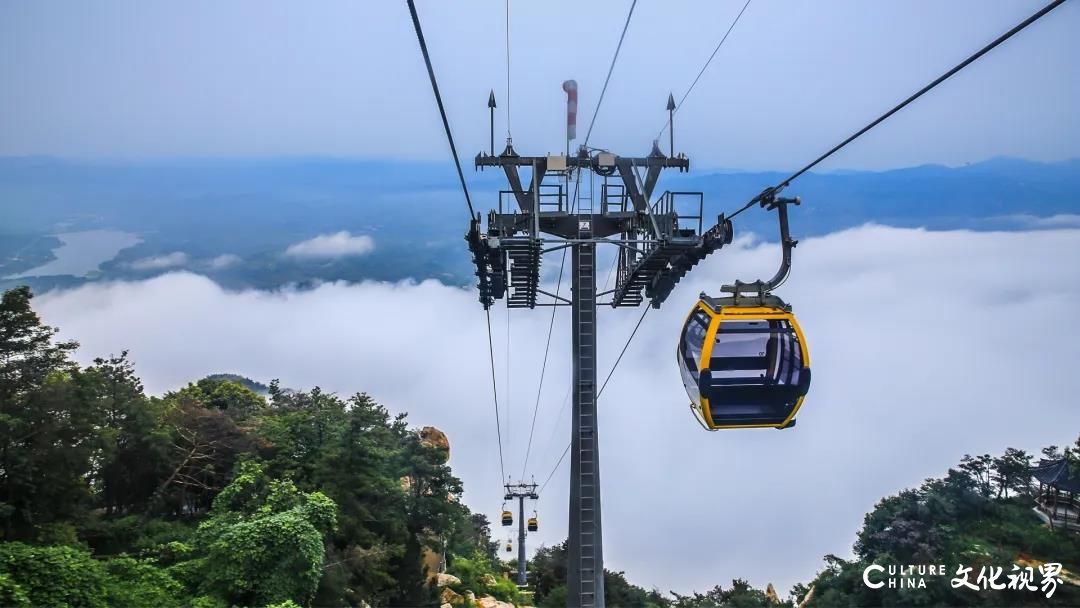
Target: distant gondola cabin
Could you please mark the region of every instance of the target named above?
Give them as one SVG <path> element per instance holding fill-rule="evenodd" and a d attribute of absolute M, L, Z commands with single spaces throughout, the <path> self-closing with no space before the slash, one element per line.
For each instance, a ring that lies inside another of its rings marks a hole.
<path fill-rule="evenodd" d="M 503 526 L 511 526 L 513 523 L 513 517 L 511 511 L 503 510 L 501 516 L 501 522 Z"/>
<path fill-rule="evenodd" d="M 538 531 L 538 520 L 536 517 L 532 517 L 527 520 L 527 527 L 528 531 L 533 532 Z"/>
<path fill-rule="evenodd" d="M 704 295 L 685 321 L 677 355 L 682 378 L 696 417 L 709 430 L 736 428 L 787 428 L 795 425 L 795 417 L 809 388 L 810 378 L 809 356 L 804 335 L 788 306 L 737 306 L 725 303 L 730 299 L 717 300 Z"/>

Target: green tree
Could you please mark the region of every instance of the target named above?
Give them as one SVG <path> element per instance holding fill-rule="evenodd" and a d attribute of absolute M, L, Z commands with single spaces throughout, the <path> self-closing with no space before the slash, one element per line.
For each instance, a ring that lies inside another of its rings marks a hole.
<path fill-rule="evenodd" d="M 144 510 L 163 474 L 168 454 L 168 439 L 159 426 L 160 412 L 145 395 L 141 383 L 125 350 L 119 357 L 96 358 L 93 365 L 73 374 L 78 394 L 77 399 L 95 413 L 99 449 L 94 458 L 94 480 L 99 501 L 104 507 L 108 516 Z"/>
<path fill-rule="evenodd" d="M 187 386 L 179 392 L 179 396 L 198 402 L 205 407 L 222 411 L 237 421 L 242 421 L 264 410 L 267 406 L 266 400 L 239 380 L 233 380 L 226 376 L 209 376 Z"/>
<path fill-rule="evenodd" d="M 975 481 L 983 496 L 989 498 L 992 494 L 993 468 L 993 459 L 988 453 L 977 457 L 966 454 L 962 458 L 961 462 L 958 466 L 959 470 L 970 476 Z"/>
<path fill-rule="evenodd" d="M 565 593 L 565 586 L 567 579 L 566 565 L 567 561 L 566 552 L 566 541 L 551 547 L 540 547 L 533 556 L 530 566 L 537 601 L 543 601 L 559 587 L 563 585 Z M 565 607 L 565 598 L 562 603 Z"/>
<path fill-rule="evenodd" d="M 1050 600 L 1041 595 L 1002 595 L 1003 591 L 975 591 L 964 588 L 952 589 L 949 576 L 926 578 L 926 588 L 870 589 L 862 582 L 862 570 L 871 563 L 883 566 L 911 564 L 968 564 L 977 574 L 981 567 L 1007 567 L 1023 555 L 1040 561 L 1061 562 L 1070 570 L 1080 564 L 1080 547 L 1072 537 L 1051 531 L 1033 514 L 1031 498 L 1024 490 L 1029 456 L 1020 450 L 1009 449 L 999 457 L 965 457 L 957 469 L 950 469 L 943 478 L 926 480 L 921 486 L 884 499 L 868 514 L 856 540 L 854 562 L 826 555 L 826 567 L 813 581 L 814 594 L 809 606 L 997 606 L 1023 603 L 1029 605 L 1080 605 L 1080 592 L 1068 585 L 1060 587 Z M 992 465 L 988 479 L 987 461 Z M 1007 498 L 1010 489 L 1017 493 Z M 804 592 L 811 586 L 801 586 Z"/>
<path fill-rule="evenodd" d="M 873 555 L 887 554 L 903 563 L 931 563 L 942 554 L 944 540 L 939 529 L 934 526 L 930 508 L 923 493 L 918 490 L 909 489 L 880 501 L 872 512 L 866 516 L 863 528 L 858 534 L 855 546 L 855 554 L 861 557 Z"/>
<path fill-rule="evenodd" d="M 75 341 L 54 342 L 57 329 L 42 324 L 39 317 L 32 309 L 30 303 L 33 296 L 29 288 L 24 286 L 4 292 L 0 300 L 0 404 L 15 406 L 27 398 L 44 385 L 48 377 L 56 371 L 72 371 L 73 365 L 68 355 L 79 346 Z"/>
<path fill-rule="evenodd" d="M 201 578 L 200 591 L 239 605 L 260 605 L 291 600 L 306 606 L 313 597 L 322 574 L 324 551 L 323 538 L 336 527 L 337 509 L 333 501 L 320 492 L 306 493 L 300 491 L 290 482 L 267 478 L 263 467 L 253 462 L 241 463 L 237 476 L 215 499 L 210 516 L 199 528 L 195 538 L 196 551 L 204 556 L 196 560 L 191 569 Z"/>
<path fill-rule="evenodd" d="M 463 505 L 459 505 L 455 518 L 450 527 L 449 536 L 447 540 L 447 551 L 451 556 L 469 556 L 478 552 L 493 560 L 497 558 L 498 543 L 492 540 L 490 523 L 484 514 L 470 512 L 468 508 Z"/>
<path fill-rule="evenodd" d="M 30 598 L 25 589 L 20 585 L 12 580 L 8 574 L 0 574 L 0 606 L 15 608 L 31 608 L 32 604 Z"/>
<path fill-rule="evenodd" d="M 187 516 L 203 514 L 210 508 L 214 496 L 231 481 L 235 465 L 242 455 L 250 453 L 254 450 L 254 440 L 239 427 L 234 420 L 220 410 L 207 408 L 187 395 L 173 393 L 166 396 L 159 404 L 161 433 L 166 436 L 168 443 L 168 456 L 152 498 L 153 511 L 163 510 L 176 516 Z"/>
<path fill-rule="evenodd" d="M 0 543 L 0 574 L 16 585 L 17 593 L 27 597 L 30 606 L 78 606 L 92 608 L 109 606 L 109 596 L 110 578 L 103 564 L 93 559 L 87 551 L 69 547 L 36 547 L 18 542 Z"/>
<path fill-rule="evenodd" d="M 180 608 L 187 605 L 187 589 L 151 560 L 117 557 L 104 561 L 104 567 L 110 578 L 106 589 L 109 606 L 117 608 L 124 607 L 137 608 L 151 606 L 158 608 Z"/>
<path fill-rule="evenodd" d="M 1030 471 L 1032 457 L 1023 450 L 1008 447 L 1001 456 L 993 459 L 993 479 L 998 488 L 997 498 L 1008 498 L 1010 489 L 1018 494 L 1025 495 L 1030 493 L 1031 480 Z"/>
<path fill-rule="evenodd" d="M 1051 445 L 1041 449 L 1041 453 L 1044 459 L 1052 461 L 1061 459 L 1063 457 L 1063 453 L 1059 447 L 1055 445 Z"/>
<path fill-rule="evenodd" d="M 422 605 L 434 599 L 434 590 L 427 586 L 428 573 L 422 566 L 421 553 L 426 548 L 436 552 L 441 549 L 440 531 L 448 530 L 456 512 L 462 489 L 461 483 L 445 463 L 445 455 L 437 449 L 423 446 L 417 433 L 406 433 L 403 438 L 403 448 L 400 454 L 401 478 L 405 489 L 405 523 L 406 529 L 405 550 L 397 564 L 395 575 L 398 581 L 399 592 L 393 601 L 403 605 Z M 397 422 L 404 427 L 404 416 L 398 416 Z"/>
<path fill-rule="evenodd" d="M 346 416 L 346 404 L 335 395 L 326 393 L 317 387 L 308 392 L 287 392 L 279 390 L 275 379 L 271 385 L 271 402 L 266 415 L 260 417 L 256 424 L 257 434 L 265 441 L 261 454 L 268 467 L 268 473 L 276 477 L 288 477 L 305 487 L 314 482 L 321 458 L 342 429 Z"/>
<path fill-rule="evenodd" d="M 68 356 L 77 346 L 76 342 L 55 342 L 56 329 L 43 325 L 30 305 L 32 295 L 27 287 L 6 291 L 0 299 L 0 518 L 5 539 L 29 539 L 36 536 L 35 526 L 73 517 L 86 508 L 90 493 L 86 479 L 95 440 L 92 416 L 74 394 L 70 376 L 75 367 Z"/>
<path fill-rule="evenodd" d="M 567 549 L 565 541 L 552 547 L 540 547 L 534 555 L 529 568 L 535 591 L 535 597 L 539 606 L 546 607 L 566 606 L 567 560 L 566 555 Z M 624 573 L 605 570 L 604 577 L 606 603 L 613 606 L 659 607 L 668 605 L 668 600 L 657 590 L 648 591 L 629 582 Z"/>
<path fill-rule="evenodd" d="M 605 601 L 612 606 L 624 606 L 628 608 L 661 608 L 669 603 L 656 591 L 648 591 L 638 586 L 632 584 L 627 580 L 624 572 L 615 572 L 604 569 L 604 589 Z"/>
<path fill-rule="evenodd" d="M 718 585 L 711 590 L 704 593 L 695 593 L 689 596 L 685 596 L 675 593 L 675 600 L 670 604 L 671 608 L 761 608 L 781 606 L 790 607 L 794 604 L 790 601 L 775 603 L 763 591 L 755 589 L 746 581 L 742 579 L 733 579 L 731 588 L 725 589 Z"/>
<path fill-rule="evenodd" d="M 1064 456 L 1067 460 L 1069 465 L 1070 471 L 1073 476 L 1080 476 L 1080 435 L 1072 446 L 1064 449 Z"/>
<path fill-rule="evenodd" d="M 277 412 L 268 417 L 263 428 L 272 445 L 271 462 L 296 449 L 290 447 L 303 436 L 321 439 L 322 446 L 309 478 L 299 478 L 297 482 L 319 488 L 335 500 L 340 510 L 339 528 L 331 538 L 331 562 L 335 574 L 320 591 L 319 600 L 327 604 L 368 602 L 373 605 L 384 605 L 399 594 L 397 565 L 404 556 L 409 535 L 407 497 L 402 481 L 406 471 L 402 465 L 405 438 L 409 434 L 403 418 L 393 418 L 386 409 L 363 393 L 349 399 L 347 405 L 317 405 L 328 397 L 307 400 L 301 395 L 298 401 L 309 405 L 303 409 L 281 408 L 281 399 L 274 401 Z M 289 468 L 288 463 L 276 465 L 283 470 Z"/>

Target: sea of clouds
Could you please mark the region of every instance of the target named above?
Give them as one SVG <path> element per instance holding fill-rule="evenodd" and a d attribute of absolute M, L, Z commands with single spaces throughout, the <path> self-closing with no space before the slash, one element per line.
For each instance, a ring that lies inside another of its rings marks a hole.
<path fill-rule="evenodd" d="M 780 255 L 777 246 L 744 239 L 716 254 L 682 282 L 662 309 L 650 312 L 599 403 L 606 565 L 641 585 L 684 592 L 747 577 L 757 587 L 773 581 L 781 590 L 815 575 L 824 554 L 848 555 L 863 516 L 882 497 L 942 474 L 964 454 L 1071 443 L 1080 431 L 1080 336 L 1075 315 L 1080 308 L 1080 229 L 1030 232 L 933 232 L 871 225 L 801 242 L 795 253 L 794 272 L 779 294 L 793 304 L 809 340 L 814 381 L 795 429 L 705 432 L 692 420 L 673 356 L 681 323 L 700 291 L 716 293 L 723 282 L 771 275 Z M 365 390 L 394 411 L 408 411 L 413 425 L 438 425 L 452 440 L 452 465 L 466 485 L 465 502 L 495 521 L 502 501 L 485 316 L 473 292 L 432 282 L 327 284 L 308 290 L 230 292 L 198 274 L 175 272 L 144 281 L 97 284 L 41 295 L 34 303 L 46 321 L 81 342 L 80 361 L 129 349 L 148 390 L 158 394 L 210 373 L 233 372 L 299 389 L 317 385 L 343 395 Z M 521 476 L 551 309 L 510 312 L 510 356 L 507 362 L 507 311 L 497 307 L 492 313 L 506 475 Z M 544 482 L 568 440 L 568 309 L 559 309 L 526 475 Z M 562 463 L 537 505 L 542 528 L 529 542 L 552 544 L 565 539 L 568 462 Z M 641 311 L 603 309 L 600 316 L 601 380 L 622 347 Z"/>

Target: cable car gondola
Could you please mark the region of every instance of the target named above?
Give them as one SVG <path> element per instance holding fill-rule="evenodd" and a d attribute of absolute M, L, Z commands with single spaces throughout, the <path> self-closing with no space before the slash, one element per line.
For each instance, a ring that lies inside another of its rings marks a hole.
<path fill-rule="evenodd" d="M 512 512 L 508 510 L 503 510 L 501 514 L 501 522 L 503 526 L 511 526 L 513 523 L 513 519 Z"/>
<path fill-rule="evenodd" d="M 527 530 L 530 532 L 534 532 L 538 531 L 538 520 L 534 513 L 534 516 L 529 518 L 527 521 Z"/>
<path fill-rule="evenodd" d="M 682 331 L 677 357 L 684 384 L 691 401 L 691 408 L 699 422 L 710 431 L 731 428 L 791 428 L 809 387 L 810 379 L 809 355 L 804 335 L 789 306 L 770 292 L 786 280 L 790 269 L 791 251 L 797 242 L 789 237 L 786 204 L 799 204 L 799 199 L 778 199 L 768 190 L 762 194 L 761 206 L 778 210 L 783 254 L 782 266 L 771 280 L 723 286 L 721 290 L 731 295 L 715 299 L 703 293 L 687 318 Z"/>
<path fill-rule="evenodd" d="M 508 539 L 505 546 L 505 550 L 508 554 L 509 553 L 513 551 L 512 545 L 512 541 Z"/>

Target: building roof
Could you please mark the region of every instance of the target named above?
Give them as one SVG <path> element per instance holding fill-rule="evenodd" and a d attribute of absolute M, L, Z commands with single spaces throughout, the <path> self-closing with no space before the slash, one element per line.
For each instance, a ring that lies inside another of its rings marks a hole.
<path fill-rule="evenodd" d="M 1067 459 L 1063 458 L 1056 460 L 1040 460 L 1039 466 L 1031 468 L 1031 474 L 1041 482 L 1066 492 L 1080 493 L 1080 473 L 1071 470 Z"/>

